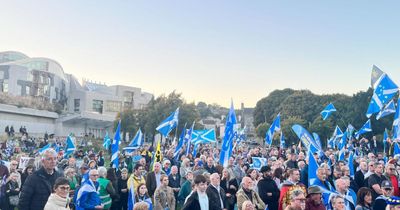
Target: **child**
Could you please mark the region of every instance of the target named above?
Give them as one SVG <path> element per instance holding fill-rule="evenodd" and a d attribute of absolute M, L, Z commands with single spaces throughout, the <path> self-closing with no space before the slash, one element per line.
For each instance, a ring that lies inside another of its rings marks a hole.
<path fill-rule="evenodd" d="M 14 208 L 18 205 L 20 189 L 17 179 L 18 179 L 18 175 L 17 172 L 14 172 L 10 174 L 10 180 L 6 185 L 6 194 L 10 204 L 10 209 L 14 210 Z"/>

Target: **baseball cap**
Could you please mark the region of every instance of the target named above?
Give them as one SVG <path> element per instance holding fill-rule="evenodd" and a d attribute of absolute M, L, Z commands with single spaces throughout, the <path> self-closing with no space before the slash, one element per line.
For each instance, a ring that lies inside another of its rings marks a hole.
<path fill-rule="evenodd" d="M 382 188 L 393 188 L 393 187 L 390 181 L 386 180 L 384 180 L 383 182 L 382 180 L 381 187 Z"/>

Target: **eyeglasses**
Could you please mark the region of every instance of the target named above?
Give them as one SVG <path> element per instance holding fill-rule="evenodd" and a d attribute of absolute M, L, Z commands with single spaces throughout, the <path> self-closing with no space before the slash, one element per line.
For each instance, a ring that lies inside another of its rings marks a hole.
<path fill-rule="evenodd" d="M 304 198 L 298 198 L 300 199 L 295 199 L 293 200 L 297 200 L 303 203 L 307 202 L 306 201 L 306 199 Z"/>
<path fill-rule="evenodd" d="M 391 191 L 393 189 L 391 188 L 384 188 L 385 191 Z"/>
<path fill-rule="evenodd" d="M 100 175 L 96 174 L 93 174 L 89 176 L 93 176 L 98 177 Z"/>
<path fill-rule="evenodd" d="M 389 170 L 393 171 L 397 169 L 394 168 L 390 168 Z"/>
<path fill-rule="evenodd" d="M 70 190 L 70 187 L 68 186 L 59 186 L 59 189 L 66 191 L 64 190 Z"/>

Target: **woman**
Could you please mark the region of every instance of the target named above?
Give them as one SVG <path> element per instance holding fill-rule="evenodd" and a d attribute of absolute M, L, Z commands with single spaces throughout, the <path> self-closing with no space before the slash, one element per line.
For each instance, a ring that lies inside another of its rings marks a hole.
<path fill-rule="evenodd" d="M 356 210 L 372 210 L 371 206 L 372 200 L 372 193 L 371 189 L 364 187 L 361 187 L 357 193 L 357 205 L 355 209 Z"/>
<path fill-rule="evenodd" d="M 7 182 L 6 187 L 6 191 L 7 199 L 9 200 L 10 208 L 8 208 L 14 210 L 16 206 L 17 206 L 19 201 L 19 197 L 20 189 L 18 181 L 17 182 L 18 176 L 20 174 L 16 174 L 19 172 L 12 172 L 10 175 L 10 180 Z"/>
<path fill-rule="evenodd" d="M 110 181 L 112 185 L 115 190 L 118 189 L 118 182 L 116 174 L 114 168 L 110 168 L 107 170 L 107 174 L 106 178 Z M 114 197 L 112 197 L 112 201 L 113 201 L 110 209 L 112 210 L 116 210 L 118 206 L 119 198 L 120 200 L 119 194 L 120 193 L 116 192 Z"/>
<path fill-rule="evenodd" d="M 21 176 L 21 186 L 23 186 L 23 183 L 24 185 L 26 179 L 29 175 L 33 174 L 34 170 L 34 165 L 28 165 L 24 170 Z"/>
<path fill-rule="evenodd" d="M 260 177 L 259 176 L 258 170 L 254 169 L 253 170 L 252 168 L 247 171 L 247 176 L 251 178 L 252 179 L 254 184 L 253 189 L 254 191 L 258 193 L 258 182 Z"/>
<path fill-rule="evenodd" d="M 99 193 L 101 200 L 101 204 L 105 206 L 104 207 L 103 209 L 110 209 L 112 202 L 112 198 L 114 198 L 116 197 L 116 193 L 111 182 L 106 177 L 107 173 L 107 169 L 104 167 L 99 167 L 98 169 L 99 177 L 97 181 L 98 181 L 100 187 L 99 188 Z"/>
<path fill-rule="evenodd" d="M 187 173 L 189 172 L 187 171 L 191 171 L 190 162 L 191 161 L 187 158 L 183 159 L 180 169 L 180 177 L 182 177 L 180 185 L 181 183 L 181 185 L 186 181 L 186 177 L 185 179 Z"/>
<path fill-rule="evenodd" d="M 275 168 L 273 175 L 273 179 L 277 185 L 279 187 L 280 187 L 282 182 L 283 182 L 284 178 L 283 176 L 284 170 L 280 167 L 276 167 L 278 168 Z"/>
<path fill-rule="evenodd" d="M 229 210 L 233 210 L 236 203 L 236 193 L 238 190 L 238 183 L 236 179 L 235 178 L 231 179 L 229 171 L 227 169 L 223 169 L 222 174 L 222 178 L 220 184 L 221 188 L 223 188 L 226 194 L 227 203 L 227 207 L 225 207 Z"/>
<path fill-rule="evenodd" d="M 155 190 L 154 197 L 155 205 L 155 210 L 166 210 L 164 209 L 174 210 L 175 208 L 175 200 L 174 193 L 171 187 L 168 186 L 169 180 L 167 175 L 163 174 L 162 174 L 160 179 L 161 183 L 160 187 L 159 187 Z"/>
<path fill-rule="evenodd" d="M 118 181 L 118 192 L 120 199 L 118 203 L 119 209 L 127 210 L 128 194 L 127 179 L 128 181 L 128 170 L 125 168 L 124 167 L 121 171 L 121 176 Z"/>
<path fill-rule="evenodd" d="M 331 199 L 332 209 L 335 210 L 345 210 L 345 205 L 344 198 L 340 195 L 334 195 Z"/>
<path fill-rule="evenodd" d="M 69 200 L 70 202 L 69 196 L 69 192 L 70 188 L 69 184 L 69 180 L 63 177 L 60 177 L 56 179 L 53 189 L 54 191 L 55 192 L 50 195 L 46 204 L 44 208 L 44 210 L 69 210 Z"/>
<path fill-rule="evenodd" d="M 99 151 L 98 156 L 98 161 L 97 165 L 100 166 L 104 166 L 105 161 L 103 155 L 103 151 L 101 151 L 103 150 Z"/>
<path fill-rule="evenodd" d="M 142 184 L 139 184 L 136 190 L 135 201 L 135 203 L 142 202 L 144 202 L 148 204 L 149 208 L 149 210 L 153 210 L 152 209 L 153 206 L 152 201 L 148 194 L 146 185 L 144 183 L 140 183 Z"/>

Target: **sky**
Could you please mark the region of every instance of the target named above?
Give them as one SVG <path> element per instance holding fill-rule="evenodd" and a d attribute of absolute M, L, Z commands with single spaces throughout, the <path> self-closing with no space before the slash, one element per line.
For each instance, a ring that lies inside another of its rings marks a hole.
<path fill-rule="evenodd" d="M 229 108 L 231 98 L 237 108 L 241 102 L 247 107 L 254 107 L 259 99 L 267 96 L 272 90 L 285 88 L 308 89 L 317 94 L 343 93 L 350 95 L 369 88 L 371 69 L 374 64 L 390 75 L 395 82 L 400 83 L 400 14 L 398 10 L 400 2 L 396 1 L 265 1 L 208 0 L 198 1 L 191 0 L 183 1 L 167 0 L 142 1 L 62 0 L 56 1 L 14 0 L 1 2 L 0 23 L 0 51 L 19 51 L 31 57 L 46 57 L 58 61 L 63 67 L 65 73 L 73 74 L 79 79 L 88 78 L 93 81 L 104 82 L 108 85 L 127 85 L 137 87 L 156 96 L 174 91 L 182 93 L 187 102 L 198 102 L 215 103 Z"/>

